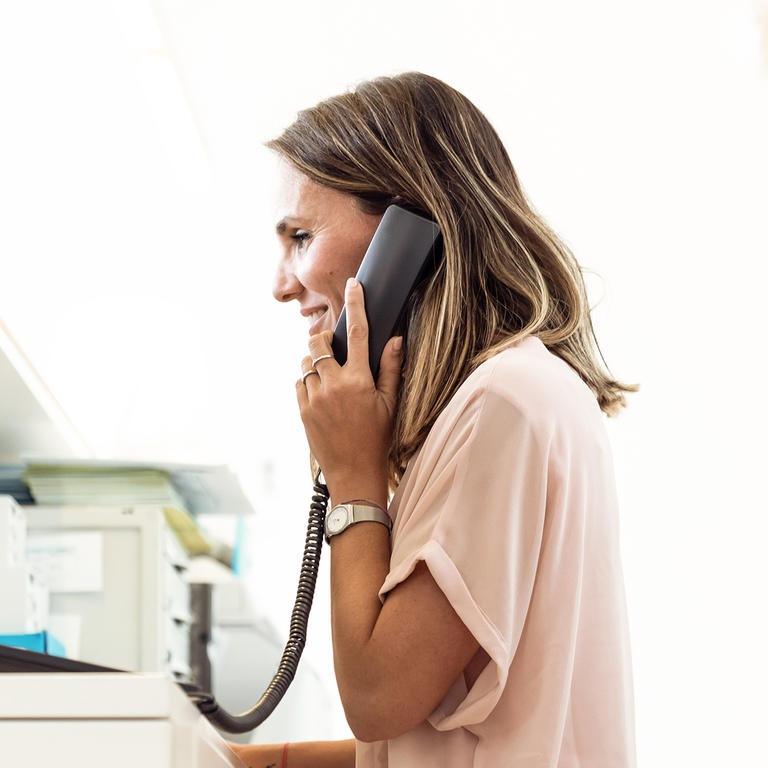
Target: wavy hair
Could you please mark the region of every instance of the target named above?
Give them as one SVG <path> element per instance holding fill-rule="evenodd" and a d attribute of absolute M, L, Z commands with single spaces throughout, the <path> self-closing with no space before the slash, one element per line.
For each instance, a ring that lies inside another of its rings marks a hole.
<path fill-rule="evenodd" d="M 390 480 L 393 488 L 439 415 L 466 377 L 480 364 L 515 341 L 533 334 L 553 352 L 569 364 L 593 391 L 602 410 L 612 416 L 625 404 L 624 393 L 638 388 L 618 382 L 609 374 L 595 339 L 581 269 L 571 253 L 527 202 L 505 147 L 487 119 L 469 99 L 440 80 L 417 71 L 370 80 L 299 113 L 294 123 L 267 145 L 315 182 L 356 197 L 357 204 L 367 213 L 381 213 L 393 202 L 435 219 L 443 235 L 443 255 L 434 274 L 417 290 L 408 310 L 403 378 L 390 456 Z"/>

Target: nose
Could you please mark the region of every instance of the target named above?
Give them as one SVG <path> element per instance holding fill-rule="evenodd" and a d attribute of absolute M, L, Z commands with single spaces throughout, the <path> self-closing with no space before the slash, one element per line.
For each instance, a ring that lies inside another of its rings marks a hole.
<path fill-rule="evenodd" d="M 275 299 L 281 302 L 288 302 L 292 300 L 297 299 L 304 290 L 303 286 L 286 260 L 282 260 L 279 264 L 273 280 L 272 292 Z"/>

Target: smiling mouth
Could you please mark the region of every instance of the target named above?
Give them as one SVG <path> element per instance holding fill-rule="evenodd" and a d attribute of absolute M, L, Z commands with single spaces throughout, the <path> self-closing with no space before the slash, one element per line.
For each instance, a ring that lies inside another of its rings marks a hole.
<path fill-rule="evenodd" d="M 305 316 L 308 322 L 310 336 L 320 332 L 323 328 L 324 323 L 323 321 L 328 315 L 329 307 L 326 307 L 318 309 Z"/>
<path fill-rule="evenodd" d="M 327 311 L 327 309 L 323 309 L 313 312 L 307 316 L 308 321 L 311 326 L 324 315 Z"/>

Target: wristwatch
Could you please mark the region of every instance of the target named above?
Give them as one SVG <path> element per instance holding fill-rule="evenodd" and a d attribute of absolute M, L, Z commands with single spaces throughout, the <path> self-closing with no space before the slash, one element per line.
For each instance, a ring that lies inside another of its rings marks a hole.
<path fill-rule="evenodd" d="M 342 532 L 355 523 L 366 521 L 374 521 L 385 525 L 388 531 L 391 530 L 391 522 L 387 513 L 378 507 L 367 505 L 348 503 L 334 506 L 331 510 L 326 513 L 325 522 L 325 539 L 328 543 L 330 538 Z"/>

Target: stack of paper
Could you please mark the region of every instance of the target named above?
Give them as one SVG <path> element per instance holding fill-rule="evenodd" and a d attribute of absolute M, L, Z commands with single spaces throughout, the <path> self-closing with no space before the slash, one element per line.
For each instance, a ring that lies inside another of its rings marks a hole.
<path fill-rule="evenodd" d="M 120 466 L 115 463 L 83 462 L 56 464 L 52 463 L 28 465 L 24 473 L 24 478 L 37 504 L 57 506 L 117 506 L 154 505 L 162 507 L 167 522 L 190 556 L 210 552 L 210 546 L 191 517 L 184 499 L 174 485 L 169 472 L 157 468 L 134 466 Z"/>
<path fill-rule="evenodd" d="M 27 460 L 23 477 L 31 487 L 34 482 L 33 495 L 38 504 L 77 503 L 70 501 L 54 501 L 59 493 L 73 499 L 77 493 L 88 494 L 95 498 L 101 494 L 84 490 L 87 483 L 93 490 L 98 483 L 109 484 L 105 489 L 118 495 L 125 492 L 125 500 L 114 503 L 136 503 L 135 484 L 122 482 L 129 476 L 138 478 L 144 473 L 148 473 L 141 482 L 146 484 L 145 489 L 149 493 L 154 483 L 154 493 L 170 494 L 170 498 L 181 501 L 184 508 L 193 515 L 221 513 L 234 516 L 253 514 L 253 507 L 245 496 L 236 476 L 226 466 L 197 465 L 92 459 L 50 459 L 46 460 Z M 101 500 L 93 503 L 108 503 Z"/>
<path fill-rule="evenodd" d="M 0 465 L 0 496 L 5 495 L 13 497 L 18 504 L 32 504 L 34 501 L 26 484 L 23 479 L 24 466 L 20 465 L 5 465 Z"/>
<path fill-rule="evenodd" d="M 38 504 L 53 505 L 77 505 L 81 506 L 139 504 L 167 505 L 184 507 L 184 503 L 172 484 L 169 476 L 166 472 L 154 469 L 124 468 L 83 464 L 79 465 L 32 465 L 25 470 L 24 478 Z"/>

